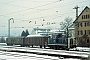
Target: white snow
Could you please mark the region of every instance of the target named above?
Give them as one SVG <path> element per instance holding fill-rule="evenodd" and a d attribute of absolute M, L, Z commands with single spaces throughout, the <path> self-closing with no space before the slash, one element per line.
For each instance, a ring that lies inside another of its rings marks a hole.
<path fill-rule="evenodd" d="M 38 34 L 34 34 L 36 35 L 29 35 L 26 37 L 42 37 L 42 35 Z"/>
<path fill-rule="evenodd" d="M 73 56 L 74 57 L 74 56 L 82 57 L 82 58 L 88 58 L 88 56 L 90 53 L 87 52 L 78 52 L 78 51 L 65 51 L 65 50 L 42 49 L 42 48 L 15 47 L 15 46 L 14 47 L 10 46 L 10 47 L 8 46 L 8 47 L 6 47 L 5 46 L 0 48 L 0 49 L 2 49 L 2 50 L 7 50 L 10 51 L 10 50 L 14 50 L 14 51 L 16 50 L 16 51 L 28 51 L 28 52 L 36 52 L 36 53 L 56 54 L 61 56 L 61 55 Z M 13 59 L 14 58 L 14 59 L 24 59 L 25 58 L 25 59 L 36 59 L 36 60 L 55 60 L 56 59 L 56 60 L 62 60 L 60 59 L 61 57 L 59 58 L 59 57 L 55 57 L 53 56 L 53 57 L 52 56 L 46 56 L 46 55 L 37 55 L 37 54 L 30 54 L 30 53 L 2 52 L 2 51 L 0 51 L 0 58 L 3 59 L 2 57 L 5 56 L 5 59 L 9 60 L 8 59 L 10 60 L 10 59 Z M 79 59 L 74 59 L 74 60 L 79 60 Z M 68 60 L 68 59 L 64 59 L 64 60 Z M 9 47 L 9 48 L 8 47 Z M 13 57 L 12 57 L 13 56 Z M 69 59 L 70 60 L 70 59 Z M 72 60 L 72 59 L 71 59 Z"/>
<path fill-rule="evenodd" d="M 89 52 L 90 50 L 90 48 L 84 47 L 75 47 L 77 48 L 73 48 L 69 50 L 76 50 L 81 51 L 85 51 Z"/>

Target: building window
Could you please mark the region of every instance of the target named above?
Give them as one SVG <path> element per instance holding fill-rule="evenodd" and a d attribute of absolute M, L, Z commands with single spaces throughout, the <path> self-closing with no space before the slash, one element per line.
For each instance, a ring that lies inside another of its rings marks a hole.
<path fill-rule="evenodd" d="M 88 15 L 86 15 L 86 20 L 88 17 Z"/>
<path fill-rule="evenodd" d="M 84 19 L 84 15 L 82 15 L 82 19 Z"/>
<path fill-rule="evenodd" d="M 85 22 L 85 26 L 89 26 L 90 24 L 89 22 Z"/>
<path fill-rule="evenodd" d="M 85 19 L 85 15 L 81 15 L 83 16 L 83 19 Z"/>
<path fill-rule="evenodd" d="M 85 30 L 85 35 L 87 35 L 87 30 Z"/>
<path fill-rule="evenodd" d="M 85 30 L 85 35 L 89 35 L 90 34 L 90 30 Z"/>
<path fill-rule="evenodd" d="M 82 15 L 82 19 L 89 19 L 90 18 L 90 14 L 86 15 Z"/>
<path fill-rule="evenodd" d="M 82 27 L 82 23 L 78 23 L 78 27 Z"/>
<path fill-rule="evenodd" d="M 86 12 L 88 12 L 88 9 L 86 9 Z"/>
<path fill-rule="evenodd" d="M 79 32 L 78 30 L 78 34 L 79 36 Z"/>
<path fill-rule="evenodd" d="M 83 33 L 83 31 L 81 29 L 79 32 L 78 30 L 78 35 L 82 35 Z"/>
<path fill-rule="evenodd" d="M 89 38 L 87 38 L 86 41 L 86 43 L 89 43 Z"/>
<path fill-rule="evenodd" d="M 89 19 L 90 17 L 89 13 L 87 16 L 87 19 Z"/>

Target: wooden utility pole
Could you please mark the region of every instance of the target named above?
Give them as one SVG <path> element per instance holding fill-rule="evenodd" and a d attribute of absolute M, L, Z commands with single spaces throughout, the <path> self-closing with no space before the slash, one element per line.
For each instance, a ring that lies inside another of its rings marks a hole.
<path fill-rule="evenodd" d="M 78 4 L 77 6 L 72 9 L 76 9 L 76 19 L 78 16 L 78 7 L 79 9 Z"/>
<path fill-rule="evenodd" d="M 77 6 L 72 9 L 76 9 L 76 19 L 78 16 L 78 7 L 79 9 L 78 4 Z M 75 33 L 77 34 L 78 29 L 78 25 L 75 30 L 76 30 Z M 79 37 L 77 36 L 79 35 L 75 35 L 75 38 Z M 77 39 L 75 39 L 76 41 L 76 47 L 77 45 Z"/>

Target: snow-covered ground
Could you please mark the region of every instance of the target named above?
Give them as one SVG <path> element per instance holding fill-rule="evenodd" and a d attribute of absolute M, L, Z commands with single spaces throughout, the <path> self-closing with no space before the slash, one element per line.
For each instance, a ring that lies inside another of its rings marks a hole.
<path fill-rule="evenodd" d="M 90 52 L 90 48 L 84 47 L 77 47 L 75 48 L 69 49 L 73 51 L 74 50 L 81 51 Z"/>
<path fill-rule="evenodd" d="M 22 53 L 12 52 L 8 52 L 0 51 L 0 60 L 69 60 L 67 59 L 72 60 L 79 60 L 81 59 L 77 59 L 69 58 L 61 59 L 57 57 L 44 55 L 40 55 L 27 53 Z"/>
<path fill-rule="evenodd" d="M 60 58 L 62 59 L 62 57 L 55 57 L 53 56 L 53 57 L 52 56 L 47 56 L 48 54 L 52 54 L 53 55 L 54 54 L 54 55 L 60 55 L 61 56 L 81 57 L 81 58 L 88 58 L 88 56 L 90 53 L 87 52 L 79 52 L 79 51 L 53 50 L 53 49 L 43 49 L 43 48 L 29 48 L 29 47 L 18 47 L 18 46 L 2 46 L 0 47 L 1 50 L 7 50 L 7 51 L 11 51 L 12 50 L 12 51 L 27 51 L 27 52 L 33 52 L 38 54 L 39 53 L 39 54 L 42 54 L 44 53 L 47 54 L 47 55 L 36 55 L 35 53 L 34 56 L 32 54 L 29 53 L 25 54 L 25 53 L 19 53 L 18 55 L 17 53 L 14 52 L 11 53 L 9 52 L 9 55 L 8 52 L 7 53 L 6 52 L 4 54 L 1 54 L 1 52 L 0 53 L 1 55 L 0 56 L 2 57 L 4 55 L 4 56 L 8 57 L 8 56 L 14 56 L 13 58 L 18 59 L 21 58 L 22 59 L 22 57 L 27 57 L 28 58 L 28 57 L 30 58 L 30 57 L 32 58 L 33 57 L 34 59 L 36 59 L 36 60 L 45 60 L 46 59 L 46 60 L 50 60 L 51 59 L 53 60 L 54 59 L 58 60 L 58 59 L 60 60 Z M 69 58 L 68 59 L 66 59 L 63 57 L 65 60 L 68 60 L 69 59 L 70 60 Z M 12 53 L 14 53 L 13 55 Z M 27 54 L 29 54 L 28 56 Z M 9 58 L 12 59 L 12 58 Z M 72 60 L 72 59 L 71 59 Z M 74 60 L 75 60 L 75 59 Z M 77 60 L 77 59 L 76 59 Z"/>
<path fill-rule="evenodd" d="M 7 46 L 7 44 L 5 43 L 0 43 L 0 46 Z"/>

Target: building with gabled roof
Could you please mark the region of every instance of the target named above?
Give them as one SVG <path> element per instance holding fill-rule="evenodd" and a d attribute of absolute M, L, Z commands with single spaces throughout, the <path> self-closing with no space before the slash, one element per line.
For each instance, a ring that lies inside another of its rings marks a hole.
<path fill-rule="evenodd" d="M 74 23 L 75 33 L 75 37 L 77 44 L 77 46 L 86 47 L 90 47 L 90 8 L 86 6 L 84 9 L 76 19 L 73 23 Z"/>

